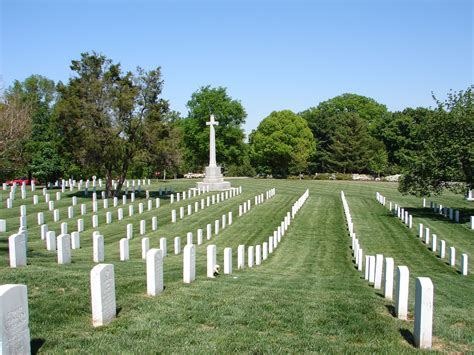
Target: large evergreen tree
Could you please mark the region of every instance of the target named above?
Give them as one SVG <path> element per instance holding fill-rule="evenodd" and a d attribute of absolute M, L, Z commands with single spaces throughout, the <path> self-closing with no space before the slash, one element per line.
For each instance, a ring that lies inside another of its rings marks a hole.
<path fill-rule="evenodd" d="M 335 158 L 332 153 L 341 148 L 337 146 L 337 139 L 336 134 L 342 134 L 342 132 L 337 133 L 340 125 L 344 125 L 348 122 L 344 118 L 351 114 L 355 114 L 364 122 L 365 130 L 373 136 L 380 123 L 387 114 L 387 108 L 373 99 L 359 95 L 346 93 L 320 103 L 315 107 L 309 109 L 300 113 L 300 114 L 307 122 L 317 142 L 317 150 L 310 164 L 312 172 L 325 172 L 334 170 L 335 166 Z M 340 168 L 344 169 L 342 165 L 350 166 L 351 162 L 339 162 Z M 338 118 L 342 119 L 345 122 L 338 122 Z M 365 166 L 369 163 L 367 160 Z"/>
<path fill-rule="evenodd" d="M 63 153 L 81 167 L 81 171 L 106 177 L 106 194 L 111 191 L 113 177 L 118 179 L 117 194 L 121 188 L 133 159 L 150 147 L 146 143 L 145 134 L 158 137 L 164 115 L 168 112 L 168 102 L 160 98 L 163 84 L 160 67 L 148 72 L 138 68 L 136 73 L 122 72 L 120 64 L 114 64 L 110 59 L 96 53 L 83 53 L 80 60 L 73 60 L 71 68 L 75 74 L 66 85 L 59 85 L 60 98 L 56 110 L 57 125 L 61 128 Z"/>

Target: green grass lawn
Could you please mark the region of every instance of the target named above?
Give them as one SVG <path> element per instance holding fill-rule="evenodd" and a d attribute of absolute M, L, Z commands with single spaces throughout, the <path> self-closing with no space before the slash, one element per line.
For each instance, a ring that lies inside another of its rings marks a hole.
<path fill-rule="evenodd" d="M 410 314 L 414 311 L 414 279 L 419 276 L 430 276 L 435 286 L 433 349 L 441 351 L 474 352 L 474 277 L 461 275 L 431 252 L 416 236 L 418 222 L 428 224 L 439 237 L 457 248 L 459 264 L 461 250 L 474 258 L 474 233 L 465 224 L 456 224 L 421 209 L 421 199 L 400 196 L 395 184 L 329 181 L 243 180 L 231 180 L 233 186 L 243 186 L 242 194 L 170 224 L 171 207 L 187 206 L 188 200 L 171 205 L 164 198 L 160 208 L 138 215 L 139 198 L 135 203 L 135 215 L 128 218 L 128 207 L 124 208 L 124 221 L 116 221 L 116 211 L 110 202 L 114 223 L 105 226 L 105 210 L 99 209 L 100 231 L 105 237 L 105 262 L 115 264 L 118 316 L 110 325 L 96 329 L 92 327 L 89 282 L 92 259 L 91 201 L 87 198 L 88 214 L 84 217 L 86 230 L 81 235 L 81 249 L 72 251 L 73 264 L 58 266 L 55 252 L 46 252 L 36 221 L 36 212 L 46 208 L 42 197 L 40 206 L 33 206 L 28 197 L 29 255 L 27 268 L 8 269 L 8 236 L 13 232 L 0 234 L 0 283 L 25 283 L 28 287 L 31 338 L 34 351 L 49 353 L 78 352 L 106 353 L 207 352 L 373 352 L 416 352 L 410 342 L 414 321 L 401 321 L 391 315 L 392 302 L 387 301 L 367 283 L 354 267 L 339 192 L 344 189 L 351 211 L 356 232 L 365 253 L 380 253 L 394 258 L 396 265 L 408 265 L 410 272 Z M 278 247 L 260 267 L 236 271 L 238 244 L 255 245 L 265 242 L 307 187 L 311 195 L 293 221 Z M 167 237 L 169 255 L 164 262 L 165 291 L 158 297 L 146 296 L 145 262 L 141 258 L 139 220 L 146 219 L 150 247 L 159 247 L 159 238 Z M 195 241 L 197 228 L 204 228 L 204 244 L 196 248 L 197 280 L 188 286 L 182 283 L 182 255 L 174 256 L 173 238 L 180 235 L 183 248 L 187 232 L 193 232 Z M 206 245 L 217 244 L 217 262 L 223 267 L 223 248 L 233 248 L 233 274 L 220 276 L 212 280 L 206 278 Z M 411 231 L 375 200 L 376 191 L 414 212 L 414 227 Z M 205 240 L 205 227 L 232 210 L 234 223 L 209 241 Z M 130 242 L 130 261 L 119 262 L 119 239 L 126 237 L 126 223 L 134 223 L 134 237 Z M 447 194 L 436 201 L 450 207 L 462 208 L 463 215 L 474 214 L 474 205 L 465 202 L 461 197 Z M 17 230 L 20 200 L 16 199 L 13 210 L 0 209 L 0 218 L 7 219 L 9 231 Z M 181 180 L 151 185 L 154 192 L 161 187 L 173 187 L 177 192 L 193 186 L 196 182 Z M 254 195 L 276 187 L 277 196 L 254 207 Z M 252 210 L 238 218 L 238 205 L 248 199 L 252 200 Z M 67 216 L 70 197 L 65 197 L 57 203 L 63 217 Z M 69 224 L 69 232 L 74 231 L 80 208 L 86 199 L 79 197 L 75 217 Z M 52 212 L 45 213 L 46 223 L 59 234 L 59 223 L 52 223 Z M 158 216 L 158 231 L 151 232 L 151 216 Z M 194 204 L 206 195 L 189 199 Z"/>

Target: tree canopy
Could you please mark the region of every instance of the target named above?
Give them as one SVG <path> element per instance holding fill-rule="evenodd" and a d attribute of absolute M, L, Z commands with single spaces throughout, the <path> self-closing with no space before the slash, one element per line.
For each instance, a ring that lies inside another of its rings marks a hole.
<path fill-rule="evenodd" d="M 399 188 L 402 193 L 408 193 L 420 196 L 428 196 L 433 193 L 438 194 L 446 188 L 460 193 L 467 188 L 474 189 L 473 178 L 474 154 L 474 99 L 473 92 L 474 86 L 470 86 L 466 91 L 450 92 L 444 102 L 434 98 L 438 106 L 427 119 L 425 124 L 421 128 L 420 136 L 422 140 L 417 151 L 403 175 Z"/>
<path fill-rule="evenodd" d="M 216 133 L 216 158 L 219 165 L 227 166 L 240 165 L 245 159 L 244 133 L 241 127 L 244 122 L 247 115 L 242 105 L 239 101 L 232 99 L 227 93 L 227 89 L 222 87 L 212 88 L 209 85 L 201 88 L 193 94 L 187 104 L 188 111 L 188 116 L 182 121 L 183 133 L 183 141 L 185 148 L 185 158 L 189 170 L 194 171 L 202 171 L 204 166 L 208 164 L 209 160 L 209 128 L 205 125 L 209 120 L 211 114 L 214 114 L 215 118 L 220 124 L 215 127 Z"/>
<path fill-rule="evenodd" d="M 60 96 L 56 112 L 57 123 L 61 129 L 64 154 L 76 163 L 84 171 L 99 175 L 103 174 L 106 178 L 106 193 L 112 190 L 112 178 L 118 178 L 118 192 L 121 188 L 133 159 L 150 147 L 145 144 L 147 136 L 154 135 L 159 138 L 163 117 L 168 111 L 168 102 L 160 97 L 163 84 L 160 67 L 149 71 L 138 68 L 136 73 L 122 71 L 120 64 L 114 64 L 112 60 L 94 52 L 81 54 L 81 59 L 72 61 L 71 68 L 75 73 L 67 85 L 60 85 L 59 90 Z"/>
<path fill-rule="evenodd" d="M 252 160 L 260 173 L 270 173 L 274 175 L 286 176 L 290 173 L 297 174 L 304 172 L 307 167 L 309 158 L 315 151 L 315 140 L 305 120 L 289 110 L 282 111 L 274 111 L 260 123 L 257 129 L 253 131 L 250 137 L 251 153 Z"/>

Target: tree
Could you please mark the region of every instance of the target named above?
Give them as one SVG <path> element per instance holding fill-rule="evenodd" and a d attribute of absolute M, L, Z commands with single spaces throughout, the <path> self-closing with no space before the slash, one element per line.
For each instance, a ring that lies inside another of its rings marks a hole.
<path fill-rule="evenodd" d="M 188 169 L 194 171 L 203 169 L 209 162 L 209 129 L 205 126 L 208 120 L 212 113 L 220 124 L 215 127 L 216 133 L 216 156 L 217 162 L 223 166 L 242 163 L 244 149 L 244 133 L 241 126 L 245 121 L 246 113 L 240 102 L 231 98 L 223 87 L 213 88 L 206 86 L 193 93 L 187 105 L 189 111 L 187 117 L 181 123 L 183 128 L 184 156 Z"/>
<path fill-rule="evenodd" d="M 328 152 L 327 165 L 330 170 L 343 173 L 352 173 L 368 171 L 369 162 L 373 152 L 372 148 L 375 144 L 369 134 L 367 127 L 367 122 L 360 118 L 357 113 L 349 112 L 339 113 L 328 119 L 333 121 L 336 128 L 333 142 L 328 148 Z"/>
<path fill-rule="evenodd" d="M 179 113 L 174 110 L 164 115 L 163 120 L 155 129 L 145 132 L 144 138 L 150 148 L 146 151 L 147 159 L 147 166 L 150 172 L 160 172 L 165 180 L 167 172 L 171 173 L 176 177 L 182 168 L 183 160 L 183 135 L 182 128 L 179 124 L 181 119 Z"/>
<path fill-rule="evenodd" d="M 378 139 L 383 142 L 386 148 L 389 170 L 393 173 L 401 173 L 410 163 L 418 153 L 420 145 L 424 140 L 421 129 L 425 124 L 428 116 L 432 114 L 432 110 L 425 108 L 408 108 L 400 112 L 396 112 L 386 115 L 383 120 L 378 123 L 378 127 L 374 132 L 374 136 Z"/>
<path fill-rule="evenodd" d="M 56 112 L 56 123 L 61 127 L 62 145 L 65 154 L 86 172 L 106 176 L 106 195 L 112 190 L 112 179 L 118 175 L 116 196 L 121 189 L 133 160 L 143 151 L 150 148 L 144 138 L 145 134 L 152 135 L 159 130 L 163 116 L 169 111 L 168 102 L 160 98 L 163 85 L 160 67 L 148 72 L 138 67 L 135 74 L 131 72 L 123 73 L 120 64 L 115 64 L 107 58 L 94 52 L 81 54 L 81 59 L 72 61 L 71 68 L 75 73 L 67 85 L 58 85 L 60 96 Z"/>
<path fill-rule="evenodd" d="M 0 105 L 0 165 L 1 175 L 6 177 L 11 176 L 13 172 L 21 170 L 25 163 L 25 144 L 31 135 L 31 106 L 26 102 L 24 102 L 18 94 L 11 94 L 1 98 Z"/>
<path fill-rule="evenodd" d="M 398 189 L 405 194 L 411 194 L 419 196 L 428 196 L 433 193 L 438 194 L 446 188 L 456 192 L 464 192 L 466 187 L 470 189 L 474 188 L 473 179 L 474 151 L 474 101 L 473 92 L 474 86 L 470 86 L 466 91 L 450 92 L 444 102 L 433 97 L 438 105 L 436 110 L 428 118 L 421 130 L 420 136 L 424 138 L 420 144 L 418 153 L 414 158 L 403 175 Z"/>
<path fill-rule="evenodd" d="M 33 75 L 21 82 L 17 80 L 7 92 L 7 95 L 17 97 L 23 102 L 31 108 L 31 136 L 25 142 L 24 167 L 30 177 L 32 176 L 44 182 L 59 178 L 62 174 L 63 162 L 59 154 L 57 134 L 55 127 L 52 123 L 52 114 L 57 97 L 55 82 L 40 75 Z M 51 168 L 44 169 L 47 165 Z"/>
<path fill-rule="evenodd" d="M 259 173 L 270 173 L 274 175 L 278 175 L 285 176 L 289 173 L 296 174 L 303 172 L 306 168 L 310 157 L 315 151 L 315 141 L 306 121 L 291 111 L 286 110 L 282 111 L 274 111 L 260 123 L 257 129 L 253 131 L 250 137 L 251 155 L 254 165 Z"/>
<path fill-rule="evenodd" d="M 313 157 L 311 166 L 313 171 L 322 172 L 329 171 L 332 159 L 329 152 L 331 145 L 334 148 L 336 137 L 335 135 L 339 124 L 333 117 L 344 117 L 345 114 L 357 114 L 365 123 L 369 133 L 374 136 L 374 133 L 377 129 L 379 123 L 387 114 L 387 110 L 386 106 L 376 102 L 374 99 L 359 95 L 346 93 L 320 103 L 318 105 L 298 114 L 306 120 L 317 142 L 317 149 L 316 153 Z"/>

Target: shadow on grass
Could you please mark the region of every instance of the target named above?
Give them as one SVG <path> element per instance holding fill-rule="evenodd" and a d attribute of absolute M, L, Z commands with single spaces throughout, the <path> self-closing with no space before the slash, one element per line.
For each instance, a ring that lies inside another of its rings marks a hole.
<path fill-rule="evenodd" d="M 413 218 L 423 218 L 428 219 L 435 220 L 451 224 L 462 224 L 470 222 L 470 216 L 474 213 L 473 209 L 469 208 L 457 208 L 460 214 L 459 223 L 456 223 L 455 221 L 445 217 L 441 214 L 435 212 L 428 208 L 408 208 L 409 213 L 413 215 Z"/>
<path fill-rule="evenodd" d="M 39 338 L 35 338 L 30 341 L 31 353 L 32 355 L 37 354 L 40 348 L 44 345 L 45 341 L 45 339 Z"/>
<path fill-rule="evenodd" d="M 122 307 L 117 307 L 116 310 L 116 316 L 117 318 L 122 310 Z"/>
<path fill-rule="evenodd" d="M 402 336 L 410 345 L 415 346 L 413 333 L 409 330 L 405 328 L 400 328 L 400 330 L 399 331 Z"/>
<path fill-rule="evenodd" d="M 386 308 L 389 313 L 394 317 L 396 317 L 395 311 L 395 307 L 392 305 L 385 305 Z"/>
<path fill-rule="evenodd" d="M 74 196 L 79 198 L 88 199 L 92 200 L 93 194 L 93 190 L 90 190 L 86 196 L 83 191 L 76 191 L 70 194 L 69 191 L 66 191 L 67 197 L 72 197 Z M 177 192 L 171 191 L 162 191 L 162 193 L 160 196 L 159 191 L 149 191 L 150 198 L 154 198 L 158 197 L 165 200 L 170 199 L 170 195 Z M 146 194 L 145 189 L 138 193 L 138 190 L 135 190 L 135 198 L 141 198 L 146 199 Z M 101 196 L 102 190 L 96 189 L 97 197 L 98 201 L 102 200 Z M 117 196 L 120 200 L 124 194 L 125 196 L 125 191 L 121 190 L 119 195 Z M 126 195 L 130 198 L 132 191 L 129 190 Z M 108 199 L 113 199 L 114 195 L 110 195 Z"/>

